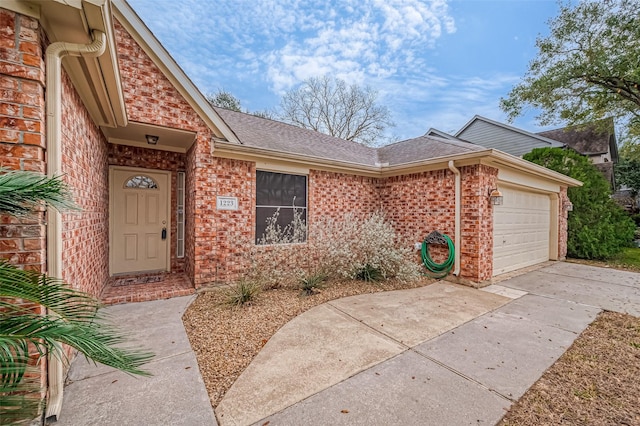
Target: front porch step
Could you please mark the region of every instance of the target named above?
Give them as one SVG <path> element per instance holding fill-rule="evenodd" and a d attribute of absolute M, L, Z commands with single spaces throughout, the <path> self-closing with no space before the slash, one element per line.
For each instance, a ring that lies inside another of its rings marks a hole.
<path fill-rule="evenodd" d="M 185 273 L 158 273 L 156 274 L 145 274 L 111 277 L 106 284 L 100 297 L 101 302 L 105 305 L 113 305 L 117 304 L 150 301 L 170 298 L 195 294 L 195 288 Z"/>

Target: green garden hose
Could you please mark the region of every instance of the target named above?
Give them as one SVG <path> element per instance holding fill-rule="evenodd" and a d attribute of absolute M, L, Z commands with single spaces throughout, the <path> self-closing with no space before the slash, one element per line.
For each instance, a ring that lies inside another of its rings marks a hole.
<path fill-rule="evenodd" d="M 424 265 L 430 273 L 427 273 L 428 276 L 438 279 L 443 278 L 449 274 L 455 263 L 455 250 L 454 245 L 450 237 L 443 233 L 442 236 L 446 242 L 449 254 L 446 260 L 442 263 L 437 263 L 433 261 L 429 254 L 427 238 L 423 241 L 421 251 L 421 257 Z"/>

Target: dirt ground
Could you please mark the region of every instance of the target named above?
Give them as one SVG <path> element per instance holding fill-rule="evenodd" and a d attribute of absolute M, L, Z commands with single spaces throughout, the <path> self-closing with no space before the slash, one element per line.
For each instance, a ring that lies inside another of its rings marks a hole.
<path fill-rule="evenodd" d="M 511 408 L 499 425 L 555 425 L 559 424 L 582 425 L 640 425 L 640 319 L 629 315 L 610 312 L 603 312 L 581 335 L 568 350 Z"/>
<path fill-rule="evenodd" d="M 277 289 L 264 291 L 258 295 L 257 299 L 249 304 L 233 308 L 225 304 L 224 290 L 219 289 L 201 294 L 184 314 L 183 321 L 202 374 L 212 405 L 216 407 L 228 389 L 275 332 L 289 321 L 306 310 L 330 300 L 360 294 L 420 287 L 435 281 L 427 278 L 422 278 L 413 282 L 401 282 L 393 280 L 377 283 L 358 281 L 333 282 L 309 296 L 305 296 L 297 289 Z"/>

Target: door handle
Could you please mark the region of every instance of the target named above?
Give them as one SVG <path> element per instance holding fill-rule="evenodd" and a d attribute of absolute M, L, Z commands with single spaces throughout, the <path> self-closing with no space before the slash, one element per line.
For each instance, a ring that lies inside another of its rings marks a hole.
<path fill-rule="evenodd" d="M 167 236 L 167 231 L 166 227 L 163 227 L 161 234 L 161 238 L 162 240 L 166 240 Z"/>

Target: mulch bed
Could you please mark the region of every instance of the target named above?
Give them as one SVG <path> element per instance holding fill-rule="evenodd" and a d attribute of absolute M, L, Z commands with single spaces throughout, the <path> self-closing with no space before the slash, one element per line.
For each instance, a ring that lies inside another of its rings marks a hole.
<path fill-rule="evenodd" d="M 584 425 L 640 425 L 640 318 L 614 312 L 603 312 L 581 335 L 568 350 L 520 399 L 510 410 L 502 420 L 499 425 L 555 425 L 559 424 Z"/>

